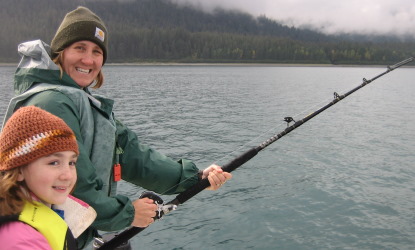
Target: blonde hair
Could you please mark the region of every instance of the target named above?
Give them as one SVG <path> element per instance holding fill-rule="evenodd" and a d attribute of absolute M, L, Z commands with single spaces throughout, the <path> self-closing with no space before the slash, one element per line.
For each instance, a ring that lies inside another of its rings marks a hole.
<path fill-rule="evenodd" d="M 63 55 L 63 50 L 59 52 L 58 52 L 56 57 L 53 60 L 54 63 L 59 67 L 60 71 L 60 76 L 62 79 L 63 75 L 63 71 L 64 72 L 62 67 Z M 95 81 L 95 85 L 91 87 L 94 89 L 98 89 L 99 88 L 103 85 L 104 81 L 104 77 L 101 69 L 100 71 L 94 81 Z"/>
<path fill-rule="evenodd" d="M 23 210 L 24 205 L 25 201 L 32 202 L 29 191 L 24 181 L 18 181 L 19 174 L 22 167 L 18 167 L 12 169 L 0 172 L 0 216 L 4 216 L 18 214 Z"/>

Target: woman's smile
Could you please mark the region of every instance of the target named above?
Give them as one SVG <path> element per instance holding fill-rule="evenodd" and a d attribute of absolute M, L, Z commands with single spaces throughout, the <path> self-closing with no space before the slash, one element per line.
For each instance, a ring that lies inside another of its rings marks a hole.
<path fill-rule="evenodd" d="M 90 41 L 82 41 L 76 42 L 64 49 L 63 53 L 62 66 L 64 71 L 82 88 L 87 87 L 92 84 L 101 70 L 103 63 L 103 52 L 101 48 L 96 44 Z"/>

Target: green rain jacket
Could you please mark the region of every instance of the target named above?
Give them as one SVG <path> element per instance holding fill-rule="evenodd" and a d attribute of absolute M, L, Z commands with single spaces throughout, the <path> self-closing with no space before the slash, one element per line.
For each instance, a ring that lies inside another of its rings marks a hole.
<path fill-rule="evenodd" d="M 136 134 L 114 118 L 112 110 L 113 106 L 113 101 L 104 97 L 93 95 L 86 89 L 81 89 L 65 72 L 61 78 L 59 67 L 51 61 L 49 54 L 49 46 L 39 40 L 19 44 L 18 50 L 22 58 L 16 71 L 15 76 L 14 87 L 16 96 L 11 100 L 5 118 L 4 123 L 18 107 L 24 106 L 35 105 L 63 119 L 74 132 L 78 142 L 80 153 L 77 163 L 78 180 L 73 195 L 91 205 L 97 211 L 97 218 L 90 228 L 78 238 L 79 246 L 85 246 L 96 234 L 96 230 L 109 231 L 121 230 L 131 225 L 134 217 L 134 208 L 130 199 L 124 196 L 116 194 L 116 183 L 113 177 L 113 167 L 115 163 L 120 162 L 122 169 L 122 179 L 126 181 L 158 193 L 169 194 L 182 192 L 198 181 L 198 170 L 192 162 L 185 160 L 174 161 L 138 141 Z"/>

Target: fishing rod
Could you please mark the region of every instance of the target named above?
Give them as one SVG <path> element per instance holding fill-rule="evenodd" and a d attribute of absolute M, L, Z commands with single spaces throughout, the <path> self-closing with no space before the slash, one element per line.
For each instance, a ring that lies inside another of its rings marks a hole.
<path fill-rule="evenodd" d="M 283 121 L 287 122 L 287 127 L 281 132 L 275 135 L 258 145 L 243 153 L 222 167 L 223 171 L 227 172 L 231 172 L 238 168 L 258 154 L 262 150 L 291 132 L 319 114 L 343 99 L 377 79 L 399 67 L 400 67 L 413 61 L 415 57 L 411 57 L 391 66 L 388 66 L 386 71 L 368 80 L 364 78 L 361 84 L 349 91 L 341 95 L 335 92 L 333 100 L 324 106 L 306 116 L 300 120 L 296 121 L 291 117 L 285 117 Z M 151 192 L 146 192 L 140 197 L 147 197 L 156 201 L 159 208 L 156 218 L 157 219 L 166 214 L 174 210 L 179 206 L 206 188 L 210 186 L 210 184 L 207 178 L 201 180 L 193 186 L 178 195 L 172 200 L 166 204 L 161 204 L 163 201 L 155 194 Z M 113 249 L 126 242 L 137 234 L 144 230 L 146 228 L 132 227 L 118 234 L 113 238 L 106 242 L 102 242 L 102 244 L 98 249 L 100 250 Z M 295 124 L 290 125 L 291 121 Z"/>

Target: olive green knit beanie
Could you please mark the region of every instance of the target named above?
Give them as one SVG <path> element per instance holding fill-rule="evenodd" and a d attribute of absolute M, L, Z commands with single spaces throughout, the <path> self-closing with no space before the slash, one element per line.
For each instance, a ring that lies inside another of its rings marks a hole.
<path fill-rule="evenodd" d="M 78 41 L 85 40 L 91 41 L 97 44 L 104 52 L 103 56 L 104 58 L 103 63 L 105 63 L 107 57 L 108 37 L 107 30 L 103 21 L 95 14 L 92 11 L 85 7 L 80 6 L 76 9 L 66 14 L 55 35 L 51 42 L 51 46 L 52 58 L 56 58 L 57 53 L 69 46 L 73 43 Z"/>
<path fill-rule="evenodd" d="M 55 153 L 65 151 L 72 151 L 79 155 L 79 151 L 75 135 L 66 123 L 60 118 L 46 111 L 34 106 L 21 107 L 9 118 L 0 134 L 0 171 L 7 170 L 23 166 L 40 158 Z"/>

